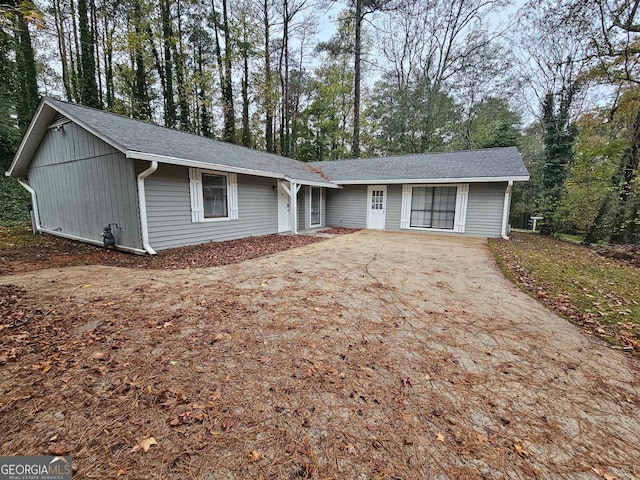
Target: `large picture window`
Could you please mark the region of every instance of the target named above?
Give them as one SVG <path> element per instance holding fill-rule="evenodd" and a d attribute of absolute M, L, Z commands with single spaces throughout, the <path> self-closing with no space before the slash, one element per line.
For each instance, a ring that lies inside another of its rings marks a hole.
<path fill-rule="evenodd" d="M 227 179 L 226 175 L 203 174 L 202 175 L 203 203 L 204 218 L 223 218 L 228 217 L 227 186 Z"/>
<path fill-rule="evenodd" d="M 453 230 L 454 228 L 457 187 L 453 186 L 439 187 L 412 187 L 411 200 L 410 227 L 421 228 L 428 228 Z"/>

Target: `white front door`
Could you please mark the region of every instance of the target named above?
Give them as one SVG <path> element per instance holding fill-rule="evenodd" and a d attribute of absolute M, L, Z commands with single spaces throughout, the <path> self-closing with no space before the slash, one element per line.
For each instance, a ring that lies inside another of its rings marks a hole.
<path fill-rule="evenodd" d="M 385 229 L 386 207 L 386 203 L 387 186 L 368 186 L 368 200 L 367 229 Z"/>
<path fill-rule="evenodd" d="M 290 213 L 290 198 L 289 196 L 282 186 L 281 182 L 278 182 L 278 232 L 285 232 L 291 230 Z"/>

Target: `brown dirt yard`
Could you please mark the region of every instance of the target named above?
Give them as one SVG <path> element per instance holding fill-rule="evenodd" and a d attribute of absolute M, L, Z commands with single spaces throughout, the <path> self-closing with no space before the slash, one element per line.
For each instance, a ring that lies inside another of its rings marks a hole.
<path fill-rule="evenodd" d="M 4 357 L 0 362 L 0 455 L 63 454 L 74 456 L 75 478 L 232 480 L 245 478 L 422 479 L 540 478 L 547 479 L 640 479 L 640 365 L 638 359 L 607 347 L 521 292 L 500 274 L 484 240 L 401 233 L 362 231 L 264 257 L 212 268 L 173 270 L 146 270 L 104 266 L 65 267 L 0 276 L 11 315 L 0 324 Z"/>

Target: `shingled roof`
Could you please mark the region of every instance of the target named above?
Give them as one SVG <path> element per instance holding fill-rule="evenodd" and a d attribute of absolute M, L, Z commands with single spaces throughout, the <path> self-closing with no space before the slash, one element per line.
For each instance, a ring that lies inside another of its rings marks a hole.
<path fill-rule="evenodd" d="M 318 162 L 312 162 L 312 166 L 322 171 L 327 178 L 336 184 L 353 184 L 434 182 L 439 183 L 463 181 L 467 182 L 525 180 L 529 180 L 529 174 L 516 147 L 502 147 L 477 150 L 384 157 Z"/>
<path fill-rule="evenodd" d="M 107 112 L 50 98 L 44 98 L 22 142 L 7 174 L 18 177 L 27 176 L 29 164 L 52 122 L 69 119 L 124 153 L 128 158 L 227 171 L 291 180 L 303 184 L 338 188 L 342 184 L 430 183 L 529 180 L 529 174 L 517 149 L 510 147 L 465 151 L 331 161 L 307 163 L 227 143 Z"/>
<path fill-rule="evenodd" d="M 289 179 L 305 184 L 316 184 L 329 187 L 335 187 L 307 164 L 293 159 L 263 152 L 138 120 L 91 108 L 46 97 L 40 107 L 41 112 L 37 113 L 9 171 L 10 175 L 19 176 L 26 175 L 28 165 L 50 123 L 58 113 L 73 121 L 124 153 L 130 158 L 155 159 L 160 162 L 204 167 L 208 164 L 214 169 L 227 167 L 230 171 Z"/>

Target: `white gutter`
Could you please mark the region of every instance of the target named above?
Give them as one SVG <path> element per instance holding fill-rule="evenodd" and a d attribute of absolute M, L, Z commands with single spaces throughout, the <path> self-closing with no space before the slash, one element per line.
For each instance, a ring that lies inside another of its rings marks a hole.
<path fill-rule="evenodd" d="M 147 217 L 145 191 L 144 180 L 158 169 L 158 162 L 154 160 L 151 163 L 150 167 L 142 172 L 137 176 L 137 180 L 139 203 L 140 217 L 140 221 L 142 237 L 142 243 L 144 250 L 151 255 L 155 255 L 156 251 L 150 246 L 149 241 Z"/>
<path fill-rule="evenodd" d="M 22 180 L 17 179 L 18 183 L 23 187 L 30 193 L 32 201 L 33 217 L 34 221 L 35 233 L 40 233 L 41 231 L 39 212 L 37 203 L 36 194 L 35 190 Z"/>
<path fill-rule="evenodd" d="M 506 240 L 509 240 L 509 237 L 507 233 L 508 221 L 509 213 L 511 198 L 511 193 L 513 185 L 513 181 L 509 181 L 505 192 L 502 223 L 501 237 Z"/>
<path fill-rule="evenodd" d="M 45 233 L 60 237 L 93 245 L 100 247 L 104 247 L 103 242 L 62 232 L 41 227 L 40 230 L 41 233 Z M 145 250 L 135 248 L 116 244 L 115 249 L 139 255 L 143 255 L 146 253 Z"/>
<path fill-rule="evenodd" d="M 427 178 L 371 180 L 336 180 L 332 182 L 338 185 L 375 185 L 398 184 L 444 184 L 449 183 L 453 184 L 462 183 L 482 183 L 523 181 L 527 181 L 531 178 L 528 176 L 514 176 L 510 177 L 465 177 L 437 178 L 431 179 Z"/>
<path fill-rule="evenodd" d="M 331 188 L 341 188 L 331 181 L 324 182 L 309 180 L 301 180 L 292 178 L 284 174 L 241 167 L 236 167 L 227 165 L 180 158 L 147 153 L 129 150 L 125 152 L 126 158 L 130 159 L 164 163 L 175 165 L 191 167 L 206 170 L 217 170 L 223 172 L 227 172 L 262 177 L 273 178 L 301 184 Z"/>

